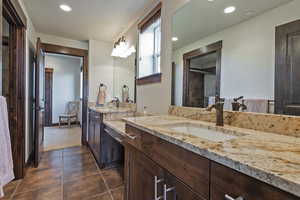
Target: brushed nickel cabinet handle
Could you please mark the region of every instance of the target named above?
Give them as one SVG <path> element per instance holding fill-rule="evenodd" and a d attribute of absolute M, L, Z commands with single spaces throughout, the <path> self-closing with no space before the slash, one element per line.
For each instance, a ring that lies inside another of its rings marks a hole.
<path fill-rule="evenodd" d="M 234 198 L 227 194 L 225 194 L 225 199 L 228 200 L 244 200 L 244 198 L 240 196 L 241 197 L 235 198 Z"/>
<path fill-rule="evenodd" d="M 158 196 L 158 187 L 157 189 L 158 186 L 156 185 L 164 181 L 163 179 L 158 179 L 158 178 L 156 175 L 154 178 L 154 196 L 155 194 L 154 200 L 159 200 L 163 198 L 163 196 L 156 197 Z"/>
<path fill-rule="evenodd" d="M 134 136 L 127 134 L 127 137 L 133 140 L 134 140 L 138 137 L 136 136 Z"/>
<path fill-rule="evenodd" d="M 175 191 L 175 187 L 166 188 L 168 187 L 166 186 L 168 185 L 164 184 L 164 199 L 162 200 L 167 200 L 167 193 L 173 191 Z"/>

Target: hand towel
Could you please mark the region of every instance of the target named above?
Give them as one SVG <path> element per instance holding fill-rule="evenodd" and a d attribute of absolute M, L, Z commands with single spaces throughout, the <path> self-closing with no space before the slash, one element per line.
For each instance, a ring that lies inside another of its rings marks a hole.
<path fill-rule="evenodd" d="M 12 154 L 11 143 L 9 130 L 8 119 L 8 115 L 6 99 L 4 97 L 0 96 L 0 153 L 1 151 L 0 160 L 0 197 L 3 197 L 4 195 L 3 187 L 7 184 L 14 179 L 13 165 Z"/>

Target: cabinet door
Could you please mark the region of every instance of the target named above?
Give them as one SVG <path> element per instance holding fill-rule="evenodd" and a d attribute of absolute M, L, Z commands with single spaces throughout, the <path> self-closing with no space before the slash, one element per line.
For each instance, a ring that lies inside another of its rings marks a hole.
<path fill-rule="evenodd" d="M 94 147 L 94 123 L 93 117 L 94 119 L 93 112 L 90 111 L 89 114 L 89 127 L 88 138 L 88 142 L 89 146 L 91 149 L 92 151 Z"/>
<path fill-rule="evenodd" d="M 100 116 L 95 115 L 97 116 L 95 116 L 94 129 L 94 151 L 96 159 L 99 165 L 101 160 L 100 155 L 100 147 L 101 137 L 100 139 L 101 135 L 101 125 Z"/>
<path fill-rule="evenodd" d="M 127 200 L 153 200 L 162 195 L 163 182 L 159 182 L 163 177 L 163 170 L 151 160 L 146 157 L 141 153 L 137 151 L 130 147 L 130 155 L 131 153 L 129 164 L 129 183 L 127 186 L 128 193 Z"/>
<path fill-rule="evenodd" d="M 165 172 L 165 177 L 164 175 L 165 182 L 163 188 L 163 192 L 164 200 L 205 200 L 205 199 L 201 197 L 190 189 L 190 188 L 174 176 L 171 174 L 167 172 Z"/>

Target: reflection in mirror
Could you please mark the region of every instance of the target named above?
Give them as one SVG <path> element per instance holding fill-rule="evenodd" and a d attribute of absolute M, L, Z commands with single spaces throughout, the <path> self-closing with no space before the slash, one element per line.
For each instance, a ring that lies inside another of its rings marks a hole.
<path fill-rule="evenodd" d="M 136 66 L 135 67 L 136 54 L 134 53 L 126 58 L 113 57 L 114 65 L 114 97 L 118 97 L 122 102 L 131 102 L 131 103 L 135 101 L 135 86 Z"/>
<path fill-rule="evenodd" d="M 173 19 L 173 79 L 172 102 L 178 106 L 199 107 L 206 108 L 210 105 L 214 104 L 216 95 L 225 98 L 224 109 L 252 112 L 288 114 L 300 115 L 300 86 L 297 82 L 300 78 L 300 14 L 296 8 L 300 8 L 300 2 L 296 0 L 274 0 L 270 1 L 252 0 L 229 0 L 207 1 L 191 0 L 174 14 Z M 290 59 L 284 59 L 287 54 Z"/>

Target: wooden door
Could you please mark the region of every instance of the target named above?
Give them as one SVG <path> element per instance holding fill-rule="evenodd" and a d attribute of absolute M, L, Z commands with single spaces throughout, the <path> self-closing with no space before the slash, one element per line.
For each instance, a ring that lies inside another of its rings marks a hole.
<path fill-rule="evenodd" d="M 52 126 L 53 123 L 52 118 L 52 113 L 53 95 L 53 69 L 49 68 L 46 68 L 45 71 L 45 126 Z"/>
<path fill-rule="evenodd" d="M 174 176 L 171 174 L 167 172 L 166 171 L 164 177 L 165 181 L 163 190 L 164 196 L 164 200 L 205 200 L 205 199 L 201 197 L 190 189 L 190 188 Z"/>
<path fill-rule="evenodd" d="M 300 20 L 293 22 L 276 27 L 276 57 L 275 80 L 275 113 L 279 114 L 300 115 L 300 51 Z"/>
<path fill-rule="evenodd" d="M 36 124 L 35 133 L 35 166 L 37 167 L 39 163 L 43 151 L 44 139 L 44 110 L 45 106 L 44 97 L 45 89 L 44 85 L 45 75 L 44 61 L 45 63 L 44 53 L 41 47 L 41 41 L 39 37 L 37 41 L 36 52 L 36 60 L 35 81 L 35 126 Z"/>
<path fill-rule="evenodd" d="M 126 166 L 130 169 L 125 169 L 125 173 L 129 173 L 129 175 L 125 174 L 127 182 L 126 188 L 127 192 L 126 197 L 127 200 L 152 200 L 158 197 L 163 195 L 162 191 L 163 187 L 163 180 L 161 183 L 159 180 L 163 179 L 163 169 L 158 166 L 158 165 L 141 153 L 134 149 L 129 146 L 126 150 L 130 151 L 130 156 L 127 156 L 127 159 L 130 158 L 130 162 L 126 162 Z M 157 189 L 155 194 L 155 186 Z"/>
<path fill-rule="evenodd" d="M 204 74 L 202 73 L 191 71 L 189 73 L 189 90 L 188 97 L 187 106 L 194 107 L 199 107 L 203 108 L 204 106 L 204 90 L 205 92 L 204 85 Z"/>

